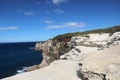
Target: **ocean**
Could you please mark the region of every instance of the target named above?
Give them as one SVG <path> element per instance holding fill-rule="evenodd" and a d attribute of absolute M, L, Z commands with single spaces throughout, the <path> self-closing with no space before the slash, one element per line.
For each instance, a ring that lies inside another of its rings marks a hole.
<path fill-rule="evenodd" d="M 17 74 L 21 72 L 23 72 L 24 68 L 29 66 L 36 65 L 40 63 L 41 63 L 42 59 L 42 55 L 41 51 L 38 51 L 34 50 L 35 42 L 25 42 L 23 43 L 0 43 L 0 79 L 6 77 L 11 76 Z"/>

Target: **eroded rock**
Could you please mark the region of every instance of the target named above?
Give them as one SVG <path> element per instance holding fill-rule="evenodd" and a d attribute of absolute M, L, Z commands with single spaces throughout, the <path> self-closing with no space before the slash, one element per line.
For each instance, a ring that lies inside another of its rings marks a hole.
<path fill-rule="evenodd" d="M 97 50 L 97 48 L 95 47 L 89 47 L 81 46 L 77 46 L 75 47 L 67 53 L 61 56 L 60 55 L 60 59 L 64 59 L 73 60 L 78 60 L 76 61 L 82 60 L 82 55 L 84 54 L 93 53 L 91 52 L 96 52 Z"/>
<path fill-rule="evenodd" d="M 80 68 L 79 72 L 85 77 L 83 78 L 87 78 L 89 80 L 120 80 L 120 52 L 119 48 L 120 50 L 120 45 L 118 46 L 111 46 L 110 48 L 103 50 L 105 51 L 100 51 L 96 53 L 88 54 L 83 56 L 83 61 L 80 62 L 81 65 Z"/>

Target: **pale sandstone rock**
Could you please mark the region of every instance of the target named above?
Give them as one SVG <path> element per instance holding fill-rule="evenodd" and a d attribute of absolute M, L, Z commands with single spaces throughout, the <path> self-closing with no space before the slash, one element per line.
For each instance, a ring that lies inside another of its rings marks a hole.
<path fill-rule="evenodd" d="M 120 80 L 120 64 L 111 64 L 109 65 L 108 65 L 106 70 L 107 72 L 106 79 L 107 79 L 110 80 L 108 79 L 113 80 Z"/>
<path fill-rule="evenodd" d="M 86 54 L 83 55 L 83 59 L 84 60 L 80 61 L 79 67 L 78 65 L 79 61 L 67 60 L 59 60 L 55 61 L 46 67 L 42 68 L 43 69 L 38 69 L 33 71 L 20 74 L 10 77 L 1 80 L 120 80 L 120 50 L 120 46 L 111 46 L 111 47 L 106 49 L 103 51 L 99 51 L 94 53 Z"/>
<path fill-rule="evenodd" d="M 65 54 L 61 56 L 60 55 L 60 59 L 64 59 L 73 60 L 82 60 L 82 55 L 84 54 L 93 53 L 91 52 L 96 52 L 97 50 L 97 48 L 95 47 L 90 47 L 80 46 L 76 46 L 76 47 L 72 49 L 72 50 Z"/>
<path fill-rule="evenodd" d="M 84 77 L 85 78 L 87 78 L 89 80 L 120 80 L 120 46 L 113 46 L 109 48 L 104 50 L 105 51 L 100 51 L 96 53 L 94 53 L 88 54 L 83 56 L 83 61 L 81 61 L 80 72 Z"/>
<path fill-rule="evenodd" d="M 73 46 L 81 46 L 79 45 L 83 46 L 96 47 L 101 46 L 99 45 L 103 46 L 107 44 L 107 40 L 111 37 L 109 35 L 111 34 L 107 33 L 100 33 L 102 34 L 98 33 L 90 33 L 92 34 L 88 34 L 83 36 L 78 36 L 72 37 L 70 42 L 67 44 L 71 45 L 70 44 Z"/>
<path fill-rule="evenodd" d="M 49 66 L 48 66 L 41 69 L 38 69 L 33 71 L 20 74 L 10 77 L 3 79 L 1 80 L 81 80 L 77 75 L 77 71 L 79 68 L 78 64 L 77 63 L 79 62 L 75 61 L 72 61 L 68 60 L 70 61 L 64 60 L 59 60 L 57 61 L 52 62 Z"/>
<path fill-rule="evenodd" d="M 68 44 L 72 46 L 81 46 L 79 45 L 83 46 L 96 47 L 98 47 L 99 50 L 101 50 L 105 48 L 107 48 L 112 45 L 119 45 L 120 43 L 120 32 L 115 32 L 111 37 L 109 33 L 93 33 L 82 36 L 76 36 L 71 38 L 71 40 Z"/>
<path fill-rule="evenodd" d="M 35 48 L 37 50 L 42 50 L 47 49 L 51 46 L 52 46 L 53 43 L 52 40 L 47 40 L 47 41 L 36 43 Z"/>
<path fill-rule="evenodd" d="M 31 71 L 33 70 L 42 68 L 50 64 L 50 59 L 49 61 L 50 57 L 48 55 L 50 51 L 49 47 L 50 49 L 50 46 L 53 50 L 52 54 L 59 55 L 58 50 L 57 50 L 59 46 L 59 44 L 56 45 L 58 46 L 53 46 L 53 41 L 51 40 L 47 40 L 47 41 L 36 43 L 35 48 L 37 50 L 42 50 L 42 55 L 43 59 L 41 63 L 38 65 L 31 66 L 26 68 L 25 70 L 26 72 Z"/>
<path fill-rule="evenodd" d="M 96 42 L 100 42 L 108 39 L 110 34 L 108 33 L 103 33 L 99 34 L 101 33 L 95 33 L 97 34 L 94 33 L 92 34 L 88 34 L 89 38 L 89 41 Z"/>

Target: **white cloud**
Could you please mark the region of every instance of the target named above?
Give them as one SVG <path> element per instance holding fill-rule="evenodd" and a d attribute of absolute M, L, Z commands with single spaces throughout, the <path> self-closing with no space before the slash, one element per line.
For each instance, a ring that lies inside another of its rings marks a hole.
<path fill-rule="evenodd" d="M 24 11 L 24 14 L 29 16 L 34 15 L 34 12 L 32 11 Z"/>
<path fill-rule="evenodd" d="M 51 29 L 62 28 L 76 28 L 85 27 L 85 23 L 81 22 L 69 22 L 65 23 L 61 25 L 51 25 L 46 28 L 47 30 Z"/>
<path fill-rule="evenodd" d="M 57 14 L 64 14 L 65 12 L 64 11 L 60 9 L 57 9 L 53 11 Z"/>
<path fill-rule="evenodd" d="M 11 30 L 17 30 L 18 28 L 18 26 L 13 26 L 11 27 L 0 27 L 0 31 Z"/>
<path fill-rule="evenodd" d="M 53 22 L 49 20 L 45 20 L 45 23 L 50 24 L 54 23 Z"/>
<path fill-rule="evenodd" d="M 69 22 L 64 25 L 67 26 L 74 28 L 80 27 L 84 27 L 85 25 L 85 23 L 81 22 Z"/>
<path fill-rule="evenodd" d="M 31 16 L 35 14 L 35 12 L 31 10 L 27 10 L 27 11 L 20 9 L 16 10 L 21 14 L 28 15 L 26 16 Z"/>
<path fill-rule="evenodd" d="M 64 2 L 67 2 L 69 0 L 52 0 L 52 3 L 56 5 L 58 5 Z"/>

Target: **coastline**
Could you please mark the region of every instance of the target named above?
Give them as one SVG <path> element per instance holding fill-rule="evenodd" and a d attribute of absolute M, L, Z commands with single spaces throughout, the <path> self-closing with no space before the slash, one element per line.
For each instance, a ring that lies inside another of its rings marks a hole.
<path fill-rule="evenodd" d="M 32 80 L 30 79 L 38 80 L 36 79 L 55 80 L 61 80 L 61 74 L 64 78 L 62 79 L 67 80 L 81 80 L 85 79 L 90 80 L 94 80 L 113 79 L 119 79 L 119 65 L 120 60 L 118 52 L 119 53 L 120 53 L 119 49 L 120 45 L 120 32 L 114 32 L 111 36 L 110 33 L 90 33 L 86 35 L 80 36 L 76 36 L 64 38 L 60 38 L 59 37 L 42 42 L 38 43 L 36 43 L 35 48 L 37 50 L 42 50 L 42 52 L 43 60 L 41 64 L 32 66 L 27 68 L 25 73 L 17 75 L 3 79 L 1 80 L 16 80 L 25 79 Z M 51 78 L 46 77 L 45 78 L 46 74 L 51 74 L 50 77 Z M 114 73 L 117 69 L 118 73 L 117 71 L 118 75 L 114 75 Z M 105 60 L 105 62 L 101 62 L 101 60 Z M 99 66 L 99 65 L 102 65 L 100 69 Z M 110 64 L 110 69 L 108 69 L 108 68 Z M 113 73 L 112 73 L 110 71 L 111 69 Z M 62 75 L 64 73 L 67 75 Z M 73 79 L 71 76 L 74 76 Z M 68 77 L 68 75 L 72 75 L 70 76 Z M 93 64 L 93 66 L 90 65 Z M 95 63 L 94 61 L 95 58 Z M 112 64 L 112 69 L 111 67 Z M 65 70 L 68 69 L 67 71 Z M 62 39 L 62 41 L 60 40 Z M 92 60 L 92 64 L 91 62 Z M 112 55 L 109 55 L 110 54 Z M 99 59 L 100 58 L 102 59 Z M 64 65 L 65 64 L 67 65 Z M 66 69 L 63 69 L 64 68 Z M 60 72 L 61 71 L 63 72 Z M 107 72 L 104 72 L 105 71 Z M 57 73 L 59 74 L 56 74 Z"/>
<path fill-rule="evenodd" d="M 89 76 L 87 77 L 90 79 L 88 80 L 98 80 L 98 78 L 99 74 L 100 76 L 101 75 L 99 80 L 102 80 L 102 75 L 103 73 L 104 75 L 105 74 L 104 70 L 105 72 L 107 68 L 106 66 L 111 65 L 115 66 L 113 64 L 113 62 L 118 62 L 118 65 L 120 60 L 118 59 L 120 54 L 117 54 L 120 52 L 119 49 L 120 46 L 111 46 L 111 47 L 103 51 L 99 51 L 94 53 L 90 53 L 89 55 L 85 55 L 84 58 L 84 60 L 80 61 L 64 60 L 58 60 L 53 62 L 49 65 L 46 67 L 39 69 L 33 71 L 27 72 L 20 74 L 10 77 L 2 79 L 0 80 L 29 80 L 33 79 L 36 80 L 40 79 L 47 80 L 62 80 L 60 79 L 69 80 L 67 79 L 72 80 L 82 80 L 89 75 L 91 75 L 91 77 Z M 119 76 L 120 75 L 117 75 L 118 77 L 115 76 L 116 74 L 116 72 L 113 76 L 112 73 L 105 78 L 109 78 L 108 79 L 111 77 L 113 78 L 110 80 L 119 80 Z M 91 71 L 93 71 L 93 72 L 94 74 L 94 71 L 95 69 L 95 72 L 98 76 L 91 73 L 89 73 L 87 72 Z M 98 71 L 97 73 L 95 66 L 96 68 L 97 66 L 99 71 L 102 71 L 101 73 L 100 75 Z M 106 64 L 105 66 L 103 61 L 109 61 L 108 63 L 106 62 Z M 102 60 L 102 63 L 99 62 L 99 60 L 101 61 L 99 58 L 101 58 Z M 111 67 L 114 72 L 114 68 L 116 70 L 117 66 L 116 68 Z M 87 75 L 85 76 L 84 76 L 80 75 L 82 74 Z M 109 60 L 107 60 L 107 55 L 109 58 Z M 114 54 L 110 51 L 112 50 L 114 53 Z M 105 59 L 104 56 L 106 56 L 106 60 L 104 60 Z M 118 61 L 113 60 L 115 59 L 118 60 Z M 88 71 L 85 71 L 85 74 L 84 72 L 84 70 L 86 70 Z M 48 75 L 49 75 L 49 77 L 45 77 Z M 92 74 L 93 75 L 94 77 L 92 78 Z M 94 63 L 93 61 L 97 61 Z M 102 68 L 99 69 L 99 66 L 100 67 Z M 81 72 L 82 70 L 83 72 L 83 73 Z M 111 54 L 113 55 L 108 55 Z M 86 60 L 87 58 L 87 62 Z M 92 60 L 93 60 L 92 62 L 91 60 Z M 89 64 L 88 62 L 89 60 Z M 89 74 L 87 74 L 86 73 L 88 73 Z M 97 56 L 98 55 L 100 56 Z M 88 69 L 85 69 L 86 68 Z"/>
<path fill-rule="evenodd" d="M 31 46 L 32 48 L 35 44 L 35 41 L 34 43 L 30 42 L 26 42 L 28 43 L 10 43 L 0 44 L 0 64 L 1 62 L 0 67 L 0 79 L 3 78 L 10 76 L 12 76 L 19 73 L 16 71 L 20 70 L 23 70 L 23 67 L 28 67 L 30 66 L 39 64 L 42 60 L 42 55 L 40 51 L 37 51 L 33 49 L 30 49 Z"/>

